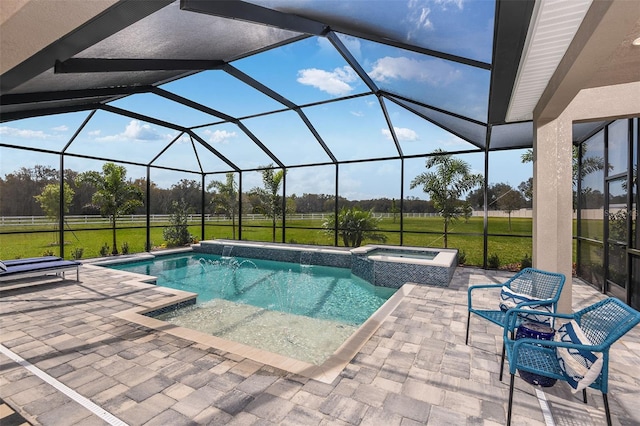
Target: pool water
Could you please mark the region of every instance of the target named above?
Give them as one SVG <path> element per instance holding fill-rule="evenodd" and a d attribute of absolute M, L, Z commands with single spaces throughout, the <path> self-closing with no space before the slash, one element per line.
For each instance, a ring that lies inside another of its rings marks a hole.
<path fill-rule="evenodd" d="M 352 274 L 349 269 L 314 265 L 312 266 L 266 260 L 224 257 L 204 254 L 188 254 L 184 255 L 161 256 L 151 260 L 111 265 L 111 268 L 155 276 L 157 285 L 198 293 L 197 303 L 201 304 L 217 299 L 254 306 L 259 308 L 320 319 L 330 320 L 352 325 L 360 325 L 367 319 L 397 290 L 373 285 Z"/>
<path fill-rule="evenodd" d="M 169 323 L 318 365 L 326 360 L 381 306 L 395 293 L 395 289 L 375 286 L 351 274 L 350 270 L 332 267 L 303 265 L 265 260 L 225 257 L 203 254 L 160 256 L 152 260 L 110 265 L 108 267 L 157 277 L 156 285 L 198 293 L 196 305 L 161 314 L 157 318 Z"/>

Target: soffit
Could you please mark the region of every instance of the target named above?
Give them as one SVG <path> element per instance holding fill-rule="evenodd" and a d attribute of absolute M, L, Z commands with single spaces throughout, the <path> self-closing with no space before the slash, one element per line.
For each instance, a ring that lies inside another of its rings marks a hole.
<path fill-rule="evenodd" d="M 506 119 L 508 122 L 532 120 L 534 109 L 552 76 L 570 44 L 591 4 L 591 0 L 576 0 L 574 1 L 540 1 L 535 3 L 533 15 L 524 51 L 521 60 L 513 92 Z"/>
<path fill-rule="evenodd" d="M 585 0 L 576 1 L 550 0 L 536 3 L 526 47 L 523 53 L 513 94 L 507 115 L 507 121 L 529 120 L 535 117 L 545 120 L 556 118 L 567 106 L 580 90 L 640 81 L 640 47 L 632 45 L 632 41 L 640 37 L 640 2 L 620 0 L 608 2 Z"/>

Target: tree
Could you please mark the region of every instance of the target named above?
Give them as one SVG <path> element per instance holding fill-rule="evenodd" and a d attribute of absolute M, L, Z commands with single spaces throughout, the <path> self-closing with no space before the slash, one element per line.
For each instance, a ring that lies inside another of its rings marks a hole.
<path fill-rule="evenodd" d="M 484 202 L 485 194 L 484 188 L 480 188 L 472 191 L 467 195 L 466 200 L 469 205 L 473 208 L 480 210 L 484 210 Z M 490 186 L 487 190 L 489 197 L 487 198 L 491 199 L 491 194 L 489 194 L 491 189 Z"/>
<path fill-rule="evenodd" d="M 391 214 L 392 212 L 393 219 L 393 223 L 396 223 L 396 218 L 398 213 L 400 213 L 400 209 L 397 206 L 395 198 L 391 200 L 393 201 L 392 202 L 390 210 Z"/>
<path fill-rule="evenodd" d="M 487 186 L 486 193 L 488 202 L 487 205 L 489 210 L 497 208 L 496 203 L 497 198 L 502 194 L 512 189 L 510 185 L 505 183 L 498 183 Z M 480 210 L 484 210 L 485 196 L 485 191 L 482 187 L 469 193 L 466 198 L 467 202 L 473 207 Z"/>
<path fill-rule="evenodd" d="M 226 173 L 226 182 L 213 181 L 207 186 L 207 190 L 214 190 L 214 195 L 211 201 L 215 212 L 222 211 L 227 217 L 232 219 L 232 239 L 236 238 L 235 228 L 236 230 L 235 220 L 238 209 L 239 202 L 238 197 L 238 186 L 235 181 L 235 176 L 233 172 Z"/>
<path fill-rule="evenodd" d="M 574 145 L 572 153 L 572 180 L 574 191 L 574 208 L 577 200 L 576 193 L 578 181 L 583 180 L 587 175 L 605 168 L 604 158 L 597 156 L 587 156 L 586 148 L 583 144 L 582 157 L 582 161 L 580 161 L 580 152 L 578 146 Z M 529 148 L 521 157 L 521 162 L 526 163 L 533 162 L 534 159 L 533 150 Z M 611 169 L 610 164 L 607 168 Z"/>
<path fill-rule="evenodd" d="M 463 211 L 462 215 L 465 219 L 465 223 L 469 223 L 468 222 L 472 216 L 473 212 L 473 209 L 469 202 L 465 202 L 462 207 Z"/>
<path fill-rule="evenodd" d="M 581 205 L 583 209 L 598 209 L 604 207 L 604 195 L 601 191 L 597 190 L 587 187 L 582 190 L 580 195 L 581 199 Z"/>
<path fill-rule="evenodd" d="M 349 208 L 344 207 L 339 211 L 337 216 L 338 224 L 338 232 L 342 239 L 345 247 L 359 247 L 364 239 L 368 239 L 374 241 L 385 242 L 387 238 L 384 234 L 377 233 L 379 219 L 374 216 L 371 210 L 365 211 L 356 206 Z M 333 234 L 335 230 L 335 215 L 332 215 L 324 221 L 323 225 L 327 233 Z"/>
<path fill-rule="evenodd" d="M 502 192 L 498 194 L 498 195 L 495 201 L 497 208 L 507 213 L 508 213 L 508 217 L 509 231 L 511 231 L 511 212 L 520 209 L 524 204 L 525 200 L 521 193 L 507 185 L 508 188 L 503 188 Z"/>
<path fill-rule="evenodd" d="M 43 211 L 47 216 L 55 221 L 54 230 L 57 230 L 60 218 L 60 185 L 56 183 L 53 183 L 46 185 L 40 194 L 33 197 L 39 202 L 39 203 Z M 64 194 L 63 207 L 64 213 L 69 213 L 69 207 L 73 200 L 74 192 L 67 182 L 63 182 L 64 188 Z M 58 233 L 54 231 L 54 243 L 58 241 L 57 237 Z"/>
<path fill-rule="evenodd" d="M 190 211 L 190 207 L 184 199 L 179 200 L 181 201 L 173 201 L 171 209 L 170 219 L 169 219 L 171 226 L 167 227 L 163 229 L 163 237 L 169 247 L 176 246 L 182 246 L 194 242 L 194 237 L 189 233 L 188 226 L 188 218 Z"/>
<path fill-rule="evenodd" d="M 427 158 L 426 169 L 436 168 L 436 172 L 424 172 L 414 178 L 410 185 L 411 190 L 421 185 L 423 191 L 429 195 L 438 213 L 443 217 L 444 227 L 444 245 L 446 249 L 448 245 L 447 237 L 449 224 L 464 214 L 464 207 L 460 197 L 482 183 L 482 175 L 471 173 L 470 165 L 462 160 L 454 158 L 443 150 L 438 149 L 433 152 L 434 156 Z"/>
<path fill-rule="evenodd" d="M 259 188 L 255 191 L 260 194 L 263 208 L 263 213 L 268 217 L 272 219 L 272 241 L 275 242 L 276 238 L 276 220 L 278 216 L 282 214 L 282 200 L 279 194 L 281 184 L 285 174 L 284 170 L 275 171 L 272 167 L 271 163 L 262 171 L 262 175 L 264 187 L 263 189 Z"/>
<path fill-rule="evenodd" d="M 199 213 L 201 209 L 201 201 L 202 191 L 200 182 L 194 180 L 182 179 L 177 183 L 172 185 L 170 189 L 170 197 L 169 210 L 173 209 L 175 200 L 180 203 L 185 202 L 195 213 Z"/>
<path fill-rule="evenodd" d="M 518 190 L 522 193 L 527 203 L 527 207 L 531 207 L 531 205 L 533 198 L 533 178 L 529 178 L 527 181 L 521 182 L 519 186 L 518 185 Z"/>
<path fill-rule="evenodd" d="M 47 166 L 36 165 L 32 168 L 22 167 L 18 170 L 6 175 L 4 180 L 0 180 L 0 214 L 8 216 L 31 216 L 40 214 L 41 210 L 36 199 L 34 197 L 42 192 L 42 191 L 47 184 L 58 182 L 59 178 L 59 174 L 57 170 Z"/>
<path fill-rule="evenodd" d="M 579 179 L 582 179 L 590 173 L 604 169 L 604 158 L 595 156 L 586 156 L 586 147 L 583 147 L 582 163 L 581 168 L 579 162 L 579 149 L 574 144 L 572 154 L 572 174 L 574 187 L 577 187 L 577 183 Z M 521 159 L 522 163 L 533 162 L 534 158 L 532 149 L 528 149 L 525 153 L 522 154 Z"/>
<path fill-rule="evenodd" d="M 143 194 L 137 186 L 126 181 L 126 168 L 110 162 L 103 164 L 102 173 L 94 171 L 85 172 L 78 175 L 78 182 L 91 184 L 96 190 L 92 197 L 92 203 L 99 207 L 103 217 L 108 217 L 112 227 L 113 245 L 112 254 L 118 254 L 116 239 L 116 226 L 117 218 L 123 215 L 132 213 L 138 207 L 142 205 Z"/>

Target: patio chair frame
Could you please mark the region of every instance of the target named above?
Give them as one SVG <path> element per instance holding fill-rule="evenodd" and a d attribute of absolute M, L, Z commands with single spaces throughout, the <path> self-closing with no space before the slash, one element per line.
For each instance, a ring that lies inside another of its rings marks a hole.
<path fill-rule="evenodd" d="M 11 281 L 24 278 L 44 276 L 54 274 L 59 277 L 65 279 L 65 272 L 76 271 L 76 281 L 80 281 L 79 276 L 79 268 L 82 262 L 70 260 L 60 260 L 54 259 L 50 261 L 48 259 L 42 260 L 42 258 L 35 258 L 33 262 L 27 262 L 28 259 L 23 262 L 9 262 L 5 271 L 0 271 L 0 282 Z"/>
<path fill-rule="evenodd" d="M 520 293 L 527 293 L 523 290 L 531 286 L 530 295 L 544 300 L 537 300 L 529 302 L 522 302 L 515 307 L 520 308 L 528 306 L 552 305 L 552 312 L 556 312 L 557 304 L 563 288 L 566 279 L 563 274 L 551 272 L 529 267 L 523 269 L 503 283 L 495 284 L 487 284 L 475 285 L 468 288 L 468 313 L 465 344 L 468 345 L 469 337 L 470 319 L 472 312 L 482 318 L 503 328 L 505 327 L 506 312 L 497 308 L 499 299 L 496 296 L 496 309 L 478 309 L 473 307 L 472 300 L 472 292 L 482 289 L 500 289 L 504 286 Z M 505 356 L 505 346 L 503 341 L 501 357 L 501 363 L 499 380 L 502 381 Z M 532 283 L 536 276 L 543 285 L 535 289 Z M 534 311 L 530 309 L 523 311 L 529 314 Z M 518 324 L 522 318 L 518 317 Z"/>
<path fill-rule="evenodd" d="M 607 424 L 611 426 L 611 417 L 608 398 L 609 348 L 619 339 L 640 322 L 640 313 L 622 302 L 617 298 L 609 297 L 582 309 L 572 314 L 555 313 L 550 315 L 557 319 L 575 320 L 593 345 L 574 344 L 569 342 L 547 341 L 530 338 L 525 338 L 514 340 L 513 336 L 519 322 L 518 318 L 521 313 L 531 311 L 520 309 L 510 309 L 506 315 L 506 324 L 503 331 L 503 335 L 509 364 L 510 380 L 507 426 L 511 421 L 515 372 L 519 370 L 562 381 L 568 380 L 562 371 L 556 355 L 556 349 L 561 347 L 584 350 L 601 353 L 603 362 L 600 374 L 588 387 L 601 391 L 604 402 Z M 583 403 L 587 402 L 586 387 L 583 391 Z"/>

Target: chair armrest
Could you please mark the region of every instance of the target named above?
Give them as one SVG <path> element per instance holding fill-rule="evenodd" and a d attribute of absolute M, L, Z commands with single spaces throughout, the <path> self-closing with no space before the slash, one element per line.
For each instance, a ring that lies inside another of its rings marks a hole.
<path fill-rule="evenodd" d="M 605 361 L 605 365 L 608 357 L 608 352 L 610 345 L 606 344 L 594 345 L 586 345 L 567 342 L 561 342 L 553 340 L 542 340 L 531 338 L 511 339 L 507 337 L 505 338 L 509 339 L 505 341 L 507 345 L 511 347 L 508 353 L 509 369 L 511 374 L 515 374 L 518 367 L 517 362 L 520 350 L 528 347 L 528 348 L 541 351 L 547 349 L 545 350 L 553 349 L 554 352 L 559 348 L 563 348 L 580 350 L 584 350 L 592 352 L 598 352 L 603 354 Z"/>
<path fill-rule="evenodd" d="M 593 352 L 605 352 L 608 345 L 604 344 L 596 345 L 587 345 L 568 342 L 561 342 L 553 340 L 542 340 L 530 338 L 522 338 L 517 340 L 509 339 L 509 340 L 514 343 L 514 351 L 516 353 L 520 346 L 528 344 L 534 344 L 538 346 L 553 347 L 562 347 L 572 349 L 585 350 Z"/>
<path fill-rule="evenodd" d="M 471 286 L 468 289 L 468 308 L 471 309 L 472 307 L 472 291 L 478 289 L 500 288 L 505 284 L 503 283 L 501 284 L 483 284 Z"/>

